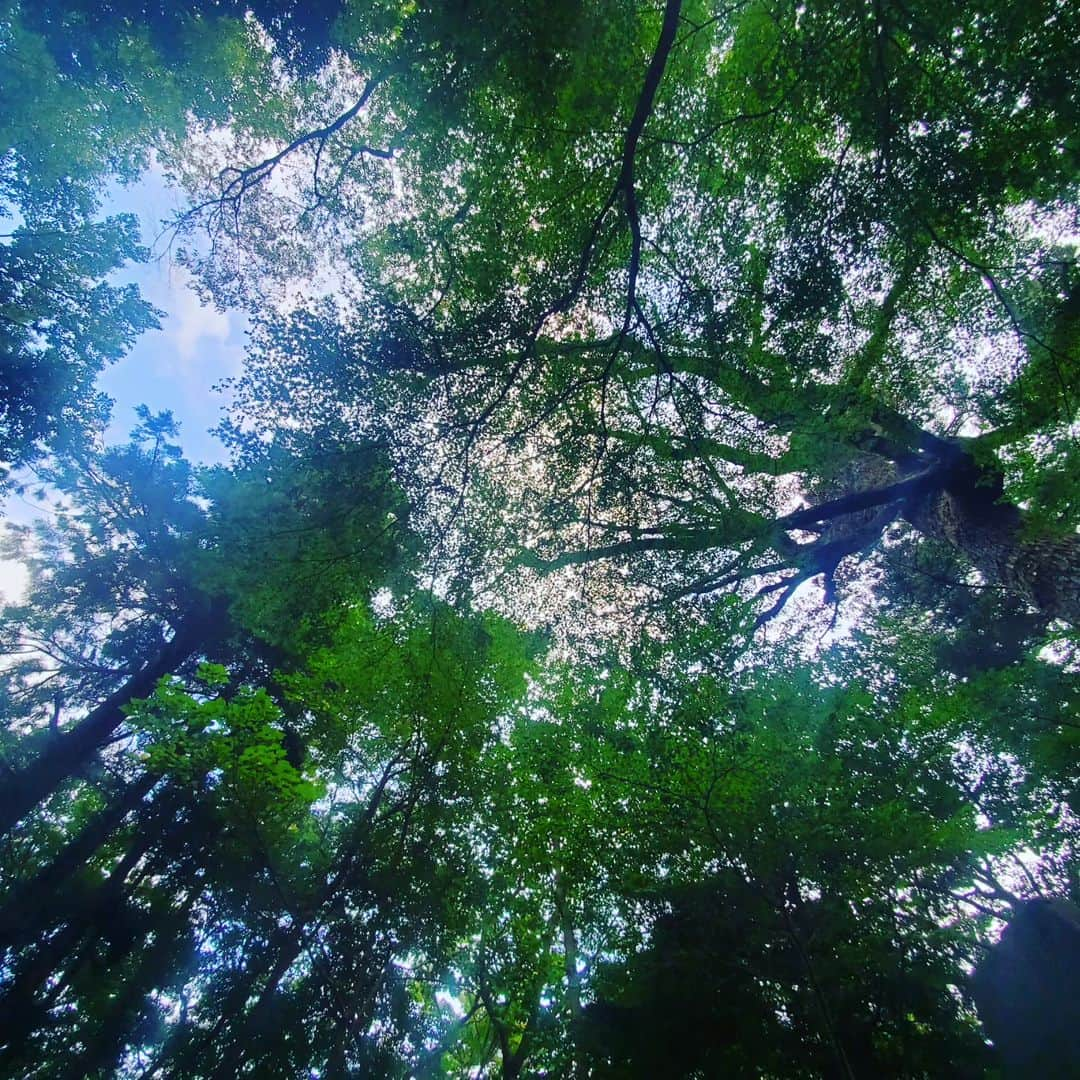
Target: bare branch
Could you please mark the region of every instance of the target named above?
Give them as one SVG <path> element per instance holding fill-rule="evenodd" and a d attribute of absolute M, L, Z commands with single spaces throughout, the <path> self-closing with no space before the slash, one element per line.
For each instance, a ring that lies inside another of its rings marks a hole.
<path fill-rule="evenodd" d="M 389 69 L 370 78 L 355 103 L 325 126 L 299 135 L 276 153 L 249 167 L 227 166 L 217 177 L 222 186 L 217 195 L 187 210 L 180 218 L 180 223 L 191 221 L 207 209 L 223 210 L 226 205 L 231 205 L 234 213 L 238 212 L 243 198 L 248 192 L 265 182 L 285 159 L 304 146 L 314 143 L 316 153 L 314 173 L 315 192 L 318 199 L 318 172 L 322 155 L 330 139 L 350 123 L 364 108 L 377 88 L 391 76 L 393 69 Z M 362 154 L 388 160 L 393 158 L 396 148 L 381 149 L 359 144 L 350 149 L 349 163 Z"/>

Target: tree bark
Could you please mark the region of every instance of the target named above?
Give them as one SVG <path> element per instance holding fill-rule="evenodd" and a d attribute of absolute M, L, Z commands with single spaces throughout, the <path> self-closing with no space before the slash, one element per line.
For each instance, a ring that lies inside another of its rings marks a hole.
<path fill-rule="evenodd" d="M 1080 908 L 1065 899 L 1037 899 L 1022 903 L 999 940 L 977 966 L 972 985 L 978 1013 L 995 1045 L 1005 1076 L 1020 1079 L 1031 1077 L 1074 1077 L 1080 1074 L 1080 1048 L 1076 1036 L 1080 1013 Z"/>
<path fill-rule="evenodd" d="M 564 960 L 564 967 L 567 984 L 565 1006 L 569 1021 L 574 1054 L 571 1076 L 580 1078 L 586 1074 L 585 1055 L 581 1037 L 582 1010 L 581 1005 L 581 975 L 578 969 L 579 946 L 575 930 L 572 911 L 561 875 L 557 874 L 555 882 L 555 905 L 561 931 Z"/>
<path fill-rule="evenodd" d="M 987 482 L 971 463 L 958 470 L 952 479 L 906 507 L 904 516 L 925 535 L 948 544 L 967 558 L 992 583 L 1016 593 L 1049 619 L 1060 619 L 1080 627 L 1080 534 L 1053 536 L 1030 535 L 1024 513 L 1016 506 L 999 501 L 1000 485 Z"/>
<path fill-rule="evenodd" d="M 173 672 L 197 650 L 210 626 L 206 618 L 191 618 L 179 626 L 172 640 L 163 647 L 155 657 L 121 687 L 70 729 L 55 737 L 35 760 L 5 779 L 0 786 L 0 835 L 6 834 L 35 807 L 57 791 L 60 786 L 89 762 L 125 719 L 124 707 L 133 701 L 151 695 L 159 679 Z"/>

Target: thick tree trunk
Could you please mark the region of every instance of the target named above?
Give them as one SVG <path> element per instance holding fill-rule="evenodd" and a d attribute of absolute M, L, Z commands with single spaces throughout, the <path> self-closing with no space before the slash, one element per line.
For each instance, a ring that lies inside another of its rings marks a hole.
<path fill-rule="evenodd" d="M 954 480 L 906 507 L 905 517 L 926 535 L 951 545 L 967 558 L 990 582 L 1015 592 L 1050 619 L 1061 619 L 1080 627 L 1080 535 L 1052 536 L 1028 536 L 1023 512 L 1015 506 L 999 502 L 997 486 L 980 484 L 975 469 L 966 469 Z"/>
<path fill-rule="evenodd" d="M 1062 899 L 1038 899 L 1025 902 L 1011 919 L 1000 940 L 981 961 L 974 975 L 973 990 L 979 1015 L 995 1045 L 1006 1076 L 1021 1079 L 1039 1077 L 1075 1077 L 1080 1074 L 1080 1042 L 1076 1039 L 1080 1021 L 1080 908 Z"/>
<path fill-rule="evenodd" d="M 146 774 L 127 787 L 113 803 L 87 825 L 80 834 L 66 845 L 51 862 L 30 879 L 15 887 L 0 908 L 0 947 L 12 945 L 43 928 L 68 899 L 63 886 L 104 844 L 128 815 L 139 806 L 159 778 L 151 774 Z"/>
<path fill-rule="evenodd" d="M 159 679 L 173 672 L 194 653 L 201 643 L 206 624 L 203 619 L 192 619 L 178 629 L 173 639 L 148 663 L 126 683 L 69 730 L 55 737 L 35 760 L 0 783 L 0 835 L 7 833 L 28 813 L 51 795 L 67 780 L 84 767 L 125 720 L 124 707 L 134 700 L 151 696 Z"/>

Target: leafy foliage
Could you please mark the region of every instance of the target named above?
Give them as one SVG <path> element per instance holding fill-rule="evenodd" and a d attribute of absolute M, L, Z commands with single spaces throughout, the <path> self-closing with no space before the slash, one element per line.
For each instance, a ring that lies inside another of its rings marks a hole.
<path fill-rule="evenodd" d="M 27 596 L 0 612 L 0 1072 L 37 1077 L 278 1077 L 997 1076 L 1000 1063 L 976 1016 L 971 981 L 1004 923 L 1038 897 L 1080 903 L 1077 641 L 1080 595 L 1076 475 L 1078 76 L 1075 14 L 1066 3 L 936 3 L 555 3 L 46 3 L 0 10 L 0 86 L 0 135 L 0 209 L 14 224 L 0 244 L 0 456 L 11 470 L 31 464 L 52 518 L 11 532 L 3 552 L 29 569 Z M 129 216 L 97 217 L 105 184 L 134 179 L 153 162 L 191 197 L 173 238 L 209 302 L 247 304 L 257 329 L 223 434 L 231 463 L 202 469 L 184 459 L 174 417 L 141 409 L 129 443 L 103 448 L 93 436 L 108 412 L 93 378 L 160 315 L 108 276 L 144 253 Z M 803 584 L 817 580 L 833 621 L 809 637 L 822 608 Z"/>

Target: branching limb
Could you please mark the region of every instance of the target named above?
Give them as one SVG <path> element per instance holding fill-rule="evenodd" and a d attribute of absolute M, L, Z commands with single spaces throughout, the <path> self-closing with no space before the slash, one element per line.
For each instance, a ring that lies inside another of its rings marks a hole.
<path fill-rule="evenodd" d="M 800 585 L 814 575 L 808 571 L 799 571 L 779 581 L 764 587 L 758 591 L 758 596 L 763 596 L 782 589 L 778 598 L 773 605 L 758 615 L 752 627 L 755 631 L 779 615 Z"/>
<path fill-rule="evenodd" d="M 387 70 L 370 78 L 355 103 L 326 125 L 298 136 L 276 153 L 251 166 L 244 167 L 228 166 L 221 171 L 218 177 L 221 188 L 217 195 L 189 209 L 180 218 L 181 223 L 193 220 L 208 208 L 219 211 L 230 205 L 237 214 L 244 196 L 267 180 L 284 160 L 304 146 L 315 145 L 314 187 L 318 199 L 318 174 L 322 155 L 330 139 L 348 125 L 364 108 L 377 88 L 388 80 L 393 71 Z M 360 156 L 371 156 L 389 160 L 393 158 L 397 148 L 381 149 L 358 143 L 350 149 L 349 163 Z"/>
<path fill-rule="evenodd" d="M 604 222 L 617 201 L 622 197 L 631 233 L 632 250 L 628 270 L 627 303 L 627 319 L 619 339 L 625 335 L 636 298 L 636 283 L 640 268 L 642 242 L 640 224 L 640 212 L 635 189 L 635 157 L 644 127 L 652 112 L 657 92 L 676 38 L 683 0 L 667 0 L 660 36 L 650 62 L 645 81 L 624 139 L 618 178 L 591 225 L 569 289 L 540 315 L 532 330 L 531 339 L 535 341 L 550 316 L 568 310 L 582 291 Z"/>

